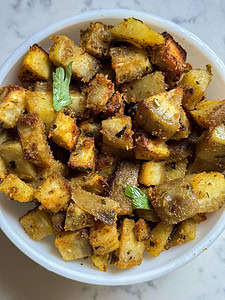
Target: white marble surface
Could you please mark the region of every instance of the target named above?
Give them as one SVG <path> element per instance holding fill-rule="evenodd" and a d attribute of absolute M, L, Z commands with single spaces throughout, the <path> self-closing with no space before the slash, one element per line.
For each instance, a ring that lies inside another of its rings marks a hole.
<path fill-rule="evenodd" d="M 225 233 L 215 242 L 213 246 L 196 259 L 187 265 L 162 278 L 147 283 L 123 287 L 101 287 L 82 284 L 65 279 L 47 271 L 33 262 L 16 249 L 6 237 L 0 231 L 0 300 L 61 300 L 84 299 L 103 300 L 118 299 L 131 300 L 135 299 L 180 300 L 209 300 L 213 299 L 220 300 L 225 299 Z M 126 8 L 146 11 L 169 19 L 192 31 L 208 44 L 224 61 L 225 59 L 225 6 L 225 0 L 120 0 L 116 1 L 88 0 L 83 1 L 79 0 L 0 0 L 1 5 L 0 14 L 0 34 L 1 38 L 0 59 L 1 65 L 14 49 L 30 35 L 49 24 L 59 19 L 91 9 L 106 8 Z"/>

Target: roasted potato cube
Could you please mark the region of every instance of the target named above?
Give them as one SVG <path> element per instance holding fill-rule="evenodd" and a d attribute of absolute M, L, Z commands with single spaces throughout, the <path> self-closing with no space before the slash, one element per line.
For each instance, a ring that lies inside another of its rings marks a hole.
<path fill-rule="evenodd" d="M 166 91 L 167 87 L 167 85 L 165 82 L 164 76 L 162 72 L 156 71 L 154 72 L 146 75 L 140 79 L 130 82 L 121 86 L 121 91 L 124 93 L 126 100 L 128 103 L 133 102 L 139 102 L 154 95 L 161 93 Z"/>
<path fill-rule="evenodd" d="M 53 173 L 53 174 L 49 176 L 35 192 L 34 197 L 41 203 L 43 208 L 47 209 L 54 213 L 56 213 L 65 208 L 67 204 L 70 199 L 70 187 L 68 181 L 60 175 L 56 173 Z"/>
<path fill-rule="evenodd" d="M 57 66 L 62 66 L 65 68 L 71 61 L 73 62 L 72 67 L 72 74 L 84 82 L 89 82 L 92 77 L 97 73 L 100 68 L 97 59 L 85 52 L 85 50 L 77 46 L 72 40 L 67 37 L 63 35 L 55 35 L 50 38 L 53 40 L 54 44 L 50 47 L 49 52 L 49 57 L 52 62 Z"/>
<path fill-rule="evenodd" d="M 164 182 L 174 180 L 179 178 L 183 178 L 185 176 L 187 169 L 188 160 L 186 158 L 185 160 L 176 162 L 169 162 L 165 164 L 164 169 L 165 167 L 164 178 Z"/>
<path fill-rule="evenodd" d="M 15 200 L 19 202 L 29 202 L 33 200 L 34 191 L 32 187 L 24 182 L 15 175 L 13 174 L 9 174 L 3 181 L 0 185 L 0 192 L 2 192 L 7 195 L 10 199 Z"/>
<path fill-rule="evenodd" d="M 0 88 L 0 121 L 1 125 L 5 128 L 12 128 L 16 126 L 16 123 L 20 116 L 21 116 L 25 109 L 25 89 L 16 85 L 11 85 Z"/>
<path fill-rule="evenodd" d="M 51 220 L 53 227 L 55 233 L 56 233 L 64 231 L 65 219 L 65 212 L 59 212 L 55 214 L 52 214 L 51 216 Z"/>
<path fill-rule="evenodd" d="M 148 225 L 144 219 L 140 218 L 136 223 L 134 229 L 135 236 L 138 242 L 139 241 L 144 241 L 149 239 L 149 229 Z"/>
<path fill-rule="evenodd" d="M 44 51 L 41 47 L 36 44 L 32 45 L 34 46 L 31 46 L 25 57 L 22 65 L 19 71 L 18 76 L 18 77 L 21 82 L 34 82 L 40 80 L 45 80 L 47 81 L 51 79 L 52 72 L 52 67 L 51 63 L 49 59 L 48 53 Z"/>
<path fill-rule="evenodd" d="M 110 54 L 112 61 L 112 67 L 116 74 L 116 82 L 119 84 L 137 79 L 139 79 L 144 75 L 151 72 L 152 68 L 150 62 L 146 53 L 144 49 L 139 49 L 133 46 L 122 46 L 120 47 L 114 47 L 110 48 Z"/>
<path fill-rule="evenodd" d="M 190 111 L 191 115 L 197 124 L 202 127 L 205 128 L 215 127 L 223 123 L 225 116 L 225 100 L 204 100 L 206 101 L 202 101 L 196 106 L 195 110 Z"/>
<path fill-rule="evenodd" d="M 94 217 L 88 213 L 78 207 L 75 203 L 71 202 L 69 205 L 69 206 L 66 213 L 65 228 L 66 231 L 74 231 L 82 229 L 86 227 L 90 227 L 94 225 Z"/>
<path fill-rule="evenodd" d="M 105 154 L 99 154 L 96 161 L 96 170 L 100 176 L 102 176 L 105 178 L 110 178 L 113 174 L 115 170 L 117 165 L 118 159 L 117 159 L 113 156 Z"/>
<path fill-rule="evenodd" d="M 63 260 L 67 261 L 79 259 L 91 256 L 92 253 L 91 248 L 88 241 L 88 233 L 84 228 L 84 230 L 73 232 L 65 232 L 59 233 L 56 237 L 55 241 L 55 245 L 58 249 L 63 259 Z"/>
<path fill-rule="evenodd" d="M 180 121 L 179 119 L 180 126 L 180 130 L 173 135 L 171 139 L 175 140 L 179 140 L 183 139 L 188 138 L 191 132 L 191 126 L 188 118 L 184 110 L 182 109 L 181 108 L 180 115 Z"/>
<path fill-rule="evenodd" d="M 0 157 L 0 181 L 4 179 L 7 173 L 7 170 L 6 165 L 3 159 Z"/>
<path fill-rule="evenodd" d="M 104 195 L 108 192 L 109 188 L 109 186 L 106 179 L 102 176 L 96 173 L 93 173 L 86 177 L 86 180 L 83 186 L 84 189 L 90 192 L 94 193 L 98 195 Z"/>
<path fill-rule="evenodd" d="M 36 241 L 38 241 L 52 234 L 53 234 L 53 227 L 51 223 L 50 217 L 45 211 L 41 211 L 37 208 L 30 211 L 19 219 L 19 221 L 27 235 L 32 239 Z"/>
<path fill-rule="evenodd" d="M 211 67 L 207 64 L 206 69 L 207 70 L 197 69 L 193 69 L 186 73 L 184 75 L 178 85 L 184 89 L 184 95 L 182 103 L 185 109 L 189 111 L 194 109 L 196 106 L 201 100 L 205 95 L 205 92 L 208 86 L 211 81 L 212 77 Z"/>
<path fill-rule="evenodd" d="M 133 208 L 131 199 L 124 194 L 125 188 L 128 185 L 132 185 L 136 186 L 137 184 L 139 169 L 139 164 L 138 164 L 131 162 L 126 161 L 122 161 L 119 165 L 117 170 L 113 178 L 110 194 L 111 198 L 119 203 L 120 208 L 119 210 L 119 214 L 122 215 L 131 215 L 133 211 Z"/>
<path fill-rule="evenodd" d="M 147 244 L 147 252 L 150 254 L 155 257 L 159 256 L 160 254 L 164 249 L 167 243 L 169 237 L 173 229 L 173 225 L 169 224 L 165 224 L 161 222 L 162 223 L 157 224 L 151 231 L 150 234 L 150 238 Z"/>
<path fill-rule="evenodd" d="M 95 226 L 90 229 L 90 235 L 89 237 L 91 246 L 92 246 L 95 255 L 104 255 L 114 251 L 115 250 L 119 248 L 119 241 L 118 236 L 119 234 L 115 223 L 114 226 L 110 226 L 106 224 L 102 223 L 97 223 Z"/>
<path fill-rule="evenodd" d="M 135 224 L 134 220 L 125 218 L 123 221 L 122 226 L 120 241 L 120 244 L 118 252 L 118 260 L 115 264 L 117 268 L 124 269 L 129 268 L 140 265 L 142 263 L 144 251 L 145 249 L 145 243 L 137 240 L 134 232 Z"/>
<path fill-rule="evenodd" d="M 80 136 L 76 145 L 75 150 L 71 152 L 68 164 L 71 168 L 80 170 L 89 171 L 94 169 L 95 163 L 96 150 L 95 149 L 94 138 L 90 137 Z"/>
<path fill-rule="evenodd" d="M 101 271 L 106 272 L 107 272 L 108 265 L 110 260 L 111 256 L 110 254 L 105 254 L 107 255 L 93 255 L 91 256 L 91 260 L 94 266 Z"/>
<path fill-rule="evenodd" d="M 180 124 L 179 122 L 181 113 L 181 109 L 180 105 L 183 95 L 183 89 L 177 88 L 167 92 L 156 95 L 144 100 L 139 103 L 136 115 L 136 120 L 139 125 L 147 132 L 153 135 L 155 135 L 163 139 L 167 139 L 171 138 L 174 134 L 180 130 Z"/>
<path fill-rule="evenodd" d="M 150 162 L 145 162 L 142 164 L 139 176 L 139 182 L 144 185 L 147 186 L 154 185 L 158 185 L 164 182 L 165 166 L 164 168 L 165 163 L 164 162 L 160 162 L 148 161 Z"/>
<path fill-rule="evenodd" d="M 4 161 L 8 170 L 11 172 L 9 173 L 14 173 L 19 177 L 22 179 L 29 180 L 33 180 L 37 177 L 37 173 L 34 167 L 31 163 L 24 159 L 23 154 L 22 148 L 20 142 L 15 140 L 11 141 L 9 140 L 0 145 L 0 155 Z"/>
<path fill-rule="evenodd" d="M 96 23 L 90 23 L 89 27 L 85 30 L 81 30 L 80 41 L 80 45 L 90 54 L 96 57 L 103 57 L 108 56 L 109 48 L 112 39 L 112 35 L 110 31 L 108 30 L 112 27 L 99 22 L 94 22 Z"/>
<path fill-rule="evenodd" d="M 126 19 L 121 23 L 117 25 L 116 25 L 111 29 L 110 30 L 116 40 L 126 41 L 130 43 L 140 47 L 142 46 L 146 47 L 147 46 L 153 46 L 161 44 L 165 43 L 164 42 L 164 37 L 160 34 L 153 30 L 148 26 L 145 24 L 140 20 L 131 17 L 131 18 Z"/>
<path fill-rule="evenodd" d="M 175 41 L 171 35 L 166 32 L 165 32 L 161 35 L 164 37 L 165 43 L 157 47 L 153 48 L 153 50 L 151 54 L 152 56 L 152 63 L 160 68 L 160 70 L 165 71 L 168 77 L 173 80 L 177 81 L 180 77 L 184 70 L 186 57 L 186 51 Z"/>
<path fill-rule="evenodd" d="M 89 120 L 87 120 L 80 123 L 79 124 L 79 128 L 81 132 L 82 135 L 84 136 L 98 138 L 99 134 L 100 126 L 100 124 L 93 122 L 95 121 Z"/>
<path fill-rule="evenodd" d="M 85 116 L 87 112 L 86 110 L 87 100 L 85 94 L 80 92 L 77 90 L 71 90 L 70 93 L 72 104 L 68 105 L 66 108 L 73 113 L 73 114 L 76 118 L 81 119 Z"/>

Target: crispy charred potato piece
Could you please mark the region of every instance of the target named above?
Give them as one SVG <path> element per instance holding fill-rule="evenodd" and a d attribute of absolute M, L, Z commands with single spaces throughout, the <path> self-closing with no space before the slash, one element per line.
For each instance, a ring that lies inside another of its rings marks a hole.
<path fill-rule="evenodd" d="M 116 40 L 125 41 L 140 47 L 145 46 L 143 47 L 159 45 L 164 43 L 164 37 L 160 34 L 153 30 L 148 26 L 145 24 L 140 20 L 131 17 L 131 18 L 126 19 L 121 23 L 117 25 L 116 25 L 111 29 L 110 30 Z"/>
<path fill-rule="evenodd" d="M 125 188 L 128 185 L 132 185 L 136 186 L 137 184 L 138 175 L 139 171 L 139 165 L 135 163 L 126 161 L 122 161 L 119 166 L 114 176 L 110 193 L 110 195 L 113 200 L 118 202 L 120 207 L 119 212 L 120 215 L 128 215 L 132 214 L 133 210 L 132 202 L 131 199 L 124 194 Z"/>
<path fill-rule="evenodd" d="M 87 113 L 86 108 L 87 104 L 87 100 L 85 94 L 80 92 L 77 90 L 71 90 L 70 93 L 72 104 L 69 105 L 65 108 L 72 112 L 75 117 L 79 119 L 82 119 Z"/>
<path fill-rule="evenodd" d="M 7 170 L 6 165 L 3 159 L 0 157 L 0 181 L 4 179 L 7 173 Z"/>
<path fill-rule="evenodd" d="M 112 35 L 110 31 L 108 30 L 112 27 L 99 22 L 94 22 L 96 23 L 90 23 L 89 27 L 85 30 L 81 30 L 80 39 L 80 45 L 90 54 L 96 57 L 103 57 L 108 56 L 109 48 L 112 39 Z"/>
<path fill-rule="evenodd" d="M 170 152 L 167 145 L 164 140 L 157 139 L 153 139 L 149 138 L 146 134 L 142 133 L 136 135 L 135 140 L 135 149 L 134 147 L 135 158 L 141 160 L 150 160 L 159 161 L 164 160 L 169 157 L 170 153 Z"/>
<path fill-rule="evenodd" d="M 69 205 L 69 206 L 66 213 L 65 228 L 66 231 L 74 231 L 82 229 L 86 227 L 90 227 L 94 225 L 94 217 L 88 213 L 78 207 L 75 203 L 71 202 Z"/>
<path fill-rule="evenodd" d="M 110 48 L 110 54 L 112 61 L 112 67 L 116 74 L 116 80 L 117 84 L 119 84 L 141 78 L 144 74 L 151 72 L 152 68 L 150 62 L 146 53 L 144 49 L 139 49 L 133 46 L 122 46 L 120 47 L 114 47 Z"/>
<path fill-rule="evenodd" d="M 83 230 L 74 232 L 65 232 L 59 233 L 56 237 L 55 241 L 55 245 L 58 249 L 63 259 L 63 260 L 67 261 L 79 259 L 91 256 L 92 253 L 91 248 L 88 241 L 88 234 L 87 230 Z"/>
<path fill-rule="evenodd" d="M 208 86 L 211 81 L 212 77 L 211 67 L 207 64 L 206 69 L 206 70 L 199 69 L 195 69 L 188 71 L 190 72 L 185 73 L 178 85 L 184 89 L 184 95 L 182 103 L 185 109 L 189 111 L 194 109 L 196 106 L 201 100 L 205 95 L 205 92 Z"/>
<path fill-rule="evenodd" d="M 164 249 L 167 243 L 169 237 L 173 229 L 173 225 L 169 224 L 159 223 L 151 230 L 150 234 L 150 238 L 147 244 L 147 252 L 153 256 L 156 257 L 160 255 L 160 254 Z"/>
<path fill-rule="evenodd" d="M 72 67 L 72 74 L 84 82 L 89 82 L 92 77 L 97 73 L 100 67 L 97 60 L 89 54 L 85 52 L 85 50 L 77 46 L 72 40 L 67 37 L 63 35 L 55 35 L 50 38 L 53 40 L 54 44 L 50 47 L 49 52 L 49 57 L 52 62 L 57 66 L 62 66 L 65 68 L 71 61 L 73 62 Z"/>
<path fill-rule="evenodd" d="M 107 197 L 103 197 L 89 192 L 84 190 L 78 185 L 79 186 L 72 186 L 72 197 L 73 201 L 77 204 L 77 206 L 88 213 L 92 215 L 97 219 L 111 226 L 115 223 L 119 206 L 117 202 Z"/>
<path fill-rule="evenodd" d="M 166 91 L 167 85 L 165 82 L 164 76 L 162 72 L 157 71 L 146 75 L 140 79 L 136 80 L 133 81 L 122 85 L 121 88 L 122 93 L 124 93 L 126 100 L 128 103 L 133 102 L 139 102 L 154 95 L 161 93 Z"/>
<path fill-rule="evenodd" d="M 21 116 L 25 109 L 25 89 L 16 85 L 11 85 L 0 88 L 0 121 L 1 125 L 5 128 L 12 128 L 16 126 L 16 123 L 20 116 Z"/>
<path fill-rule="evenodd" d="M 179 122 L 181 113 L 181 109 L 180 105 L 183 95 L 183 89 L 177 88 L 167 92 L 156 95 L 144 100 L 139 103 L 136 115 L 136 120 L 139 125 L 147 132 L 153 135 L 155 135 L 163 139 L 167 139 L 171 138 L 174 134 L 180 130 L 180 124 Z"/>
<path fill-rule="evenodd" d="M 183 178 L 185 176 L 187 169 L 188 160 L 186 158 L 185 160 L 176 162 L 169 162 L 164 165 L 165 170 L 164 175 L 164 182 L 174 180 L 179 178 Z"/>
<path fill-rule="evenodd" d="M 65 208 L 67 204 L 70 199 L 70 187 L 68 181 L 57 173 L 54 173 L 48 177 L 42 184 L 43 185 L 39 186 L 34 195 L 35 198 L 41 203 L 43 208 L 47 209 L 54 213 L 56 213 Z"/>
<path fill-rule="evenodd" d="M 117 268 L 124 269 L 129 268 L 140 265 L 142 263 L 144 251 L 145 249 L 145 243 L 137 240 L 134 232 L 135 224 L 134 220 L 129 219 L 125 218 L 123 221 L 122 226 L 120 241 L 120 244 L 118 252 L 118 260 L 115 264 Z"/>
<path fill-rule="evenodd" d="M 9 174 L 3 181 L 0 185 L 0 192 L 2 192 L 7 195 L 10 199 L 15 200 L 19 202 L 29 202 L 33 200 L 33 197 L 34 191 L 32 187 L 24 182 L 14 174 Z"/>
<path fill-rule="evenodd" d="M 135 215 L 139 217 L 145 219 L 143 220 L 149 221 L 154 223 L 158 223 L 160 220 L 158 216 L 154 210 L 153 209 L 149 210 L 141 209 L 136 209 L 135 211 Z"/>
<path fill-rule="evenodd" d="M 17 127 L 21 142 L 25 159 L 26 159 L 34 164 L 39 167 L 50 167 L 52 160 L 52 154 L 46 138 L 44 124 L 40 117 L 36 114 L 25 114 L 18 120 Z"/>
<path fill-rule="evenodd" d="M 95 256 L 96 255 L 104 255 L 114 251 L 115 250 L 119 248 L 119 243 L 118 234 L 117 228 L 115 223 L 114 226 L 110 226 L 106 224 L 102 223 L 96 223 L 95 226 L 90 229 L 90 236 L 89 234 L 90 243 L 94 251 Z"/>
<path fill-rule="evenodd" d="M 30 211 L 22 217 L 19 220 L 19 221 L 27 235 L 32 239 L 36 241 L 38 241 L 52 234 L 53 234 L 53 227 L 51 223 L 50 217 L 46 212 L 38 210 L 38 208 L 37 208 Z"/>
<path fill-rule="evenodd" d="M 102 176 L 96 173 L 95 173 L 88 175 L 86 178 L 86 180 L 83 186 L 84 189 L 92 193 L 99 195 L 103 195 L 107 194 L 108 190 L 109 190 L 109 186 L 106 179 Z"/>
<path fill-rule="evenodd" d="M 93 169 L 94 169 L 95 163 L 96 150 L 95 149 L 94 139 L 95 138 L 91 137 L 80 136 L 76 145 L 75 150 L 71 152 L 68 164 L 71 168 L 80 170 L 89 171 Z"/>
<path fill-rule="evenodd" d="M 186 57 L 186 52 L 173 38 L 169 33 L 165 32 L 161 35 L 164 37 L 165 43 L 157 47 L 153 48 L 153 50 L 151 54 L 152 56 L 152 62 L 153 64 L 158 66 L 161 70 L 166 72 L 167 76 L 173 80 L 177 81 L 180 77 L 184 70 Z"/>
<path fill-rule="evenodd" d="M 182 161 L 191 156 L 193 151 L 193 145 L 188 142 L 189 141 L 183 140 L 185 141 L 171 141 L 168 143 L 168 147 L 170 152 L 170 155 L 168 159 L 169 162 L 173 162 Z"/>
<path fill-rule="evenodd" d="M 110 260 L 111 256 L 110 254 L 105 254 L 107 255 L 93 255 L 91 256 L 91 260 L 94 266 L 101 271 L 106 272 L 107 272 L 108 265 Z"/>
<path fill-rule="evenodd" d="M 171 139 L 175 140 L 179 140 L 183 139 L 188 138 L 191 133 L 191 126 L 188 118 L 184 110 L 182 109 L 181 108 L 180 115 L 180 121 L 179 119 L 180 126 L 180 130 L 173 135 Z"/>
<path fill-rule="evenodd" d="M 99 154 L 96 161 L 96 170 L 100 176 L 102 176 L 106 178 L 110 178 L 113 174 L 116 169 L 117 164 L 118 160 L 113 156 L 105 154 Z"/>
<path fill-rule="evenodd" d="M 36 44 L 32 45 L 34 46 L 31 46 L 25 57 L 22 65 L 19 71 L 18 76 L 19 80 L 23 83 L 24 82 L 32 82 L 40 80 L 45 80 L 47 81 L 51 79 L 51 73 L 52 67 L 51 63 L 49 59 L 48 53 L 44 51 L 41 47 Z"/>
<path fill-rule="evenodd" d="M 34 167 L 31 163 L 24 159 L 22 148 L 20 142 L 15 140 L 14 141 L 10 140 L 9 140 L 0 145 L 0 155 L 4 161 L 8 170 L 11 172 L 9 173 L 14 173 L 19 177 L 22 179 L 29 180 L 33 180 L 37 177 L 37 173 Z"/>
<path fill-rule="evenodd" d="M 148 161 L 150 162 L 145 162 L 142 164 L 139 176 L 139 182 L 144 185 L 147 186 L 154 185 L 158 185 L 164 182 L 165 172 L 165 166 L 164 168 L 165 163 L 164 162 L 160 162 Z"/>
<path fill-rule="evenodd" d="M 64 231 L 65 219 L 65 212 L 58 212 L 58 213 L 51 215 L 51 220 L 55 234 L 56 233 Z"/>
<path fill-rule="evenodd" d="M 202 127 L 205 128 L 215 127 L 219 125 L 224 122 L 225 116 L 225 100 L 204 100 L 206 101 L 202 101 L 196 106 L 195 110 L 190 111 L 191 115 L 197 124 Z"/>
<path fill-rule="evenodd" d="M 116 91 L 112 97 L 107 103 L 105 109 L 104 114 L 103 112 L 104 117 L 110 117 L 114 115 L 123 115 L 124 113 L 124 98 L 123 94 L 122 94 L 117 91 Z"/>
<path fill-rule="evenodd" d="M 149 229 L 148 225 L 144 219 L 140 218 L 136 223 L 134 229 L 134 233 L 137 240 L 138 241 L 144 241 L 149 239 Z"/>
<path fill-rule="evenodd" d="M 82 135 L 84 136 L 98 138 L 99 135 L 100 125 L 91 120 L 87 120 L 80 123 L 79 124 L 79 128 L 81 132 Z"/>

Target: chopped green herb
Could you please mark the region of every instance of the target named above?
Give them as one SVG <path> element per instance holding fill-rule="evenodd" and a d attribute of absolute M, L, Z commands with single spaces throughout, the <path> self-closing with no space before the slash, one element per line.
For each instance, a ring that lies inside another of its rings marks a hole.
<path fill-rule="evenodd" d="M 127 185 L 125 189 L 125 195 L 131 198 L 132 200 L 133 208 L 136 209 L 151 209 L 149 202 L 149 200 L 146 194 L 141 191 L 140 189 L 135 186 L 133 186 Z"/>

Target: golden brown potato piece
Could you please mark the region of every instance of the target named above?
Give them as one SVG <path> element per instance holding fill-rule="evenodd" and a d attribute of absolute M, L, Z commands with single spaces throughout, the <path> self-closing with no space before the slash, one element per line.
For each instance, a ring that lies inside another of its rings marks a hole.
<path fill-rule="evenodd" d="M 22 65 L 19 71 L 18 76 L 19 80 L 23 83 L 30 82 L 34 82 L 40 80 L 45 80 L 47 81 L 51 79 L 52 71 L 52 67 L 51 63 L 49 59 L 48 53 L 44 51 L 41 47 L 36 44 L 32 45 L 34 46 L 31 46 L 25 57 Z"/>
<path fill-rule="evenodd" d="M 50 167 L 52 162 L 53 157 L 49 146 L 46 139 L 45 130 L 44 124 L 40 117 L 36 114 L 25 114 L 18 120 L 17 127 L 21 142 L 25 159 L 26 159 L 34 164 L 39 167 Z"/>
<path fill-rule="evenodd" d="M 140 265 L 142 263 L 144 251 L 145 249 L 145 243 L 137 240 L 134 232 L 135 224 L 134 220 L 129 219 L 125 218 L 123 221 L 122 226 L 120 241 L 120 244 L 118 252 L 118 260 L 115 264 L 117 268 L 124 269 L 129 268 Z"/>
<path fill-rule="evenodd" d="M 50 168 L 39 169 L 39 174 L 42 180 L 47 178 L 54 173 L 56 173 L 64 177 L 67 177 L 69 172 L 69 168 L 65 164 L 58 160 L 53 159 Z"/>
<path fill-rule="evenodd" d="M 96 57 L 103 57 L 108 56 L 109 48 L 112 39 L 112 35 L 110 31 L 108 30 L 112 27 L 99 22 L 94 22 L 96 23 L 90 23 L 89 27 L 85 30 L 81 30 L 80 39 L 80 45 L 90 54 Z"/>
<path fill-rule="evenodd" d="M 86 178 L 85 182 L 83 186 L 84 189 L 92 193 L 99 195 L 103 195 L 107 194 L 108 190 L 109 190 L 109 186 L 107 182 L 107 179 L 100 175 L 96 173 L 89 174 Z"/>
<path fill-rule="evenodd" d="M 144 241 L 149 239 L 149 228 L 147 223 L 144 219 L 140 218 L 136 223 L 134 229 L 135 236 L 138 242 L 139 241 Z"/>
<path fill-rule="evenodd" d="M 119 234 L 115 223 L 114 226 L 110 226 L 106 224 L 102 223 L 96 223 L 95 226 L 90 229 L 90 233 L 89 240 L 90 238 L 90 243 L 93 249 L 95 255 L 104 255 L 114 251 L 119 248 L 119 241 L 118 236 Z"/>
<path fill-rule="evenodd" d="M 177 81 L 180 77 L 184 70 L 186 57 L 186 52 L 173 38 L 169 33 L 165 32 L 161 35 L 164 37 L 165 43 L 157 47 L 153 48 L 153 50 L 151 54 L 152 56 L 152 63 L 160 68 L 160 70 L 165 71 L 167 76 L 171 79 Z"/>
<path fill-rule="evenodd" d="M 4 179 L 6 176 L 7 172 L 6 165 L 3 159 L 0 157 L 0 181 Z"/>
<path fill-rule="evenodd" d="M 148 161 L 149 162 L 144 162 L 141 167 L 139 177 L 139 182 L 145 186 L 158 185 L 164 182 L 165 174 L 165 166 L 164 168 L 165 163 L 164 162 L 160 162 Z"/>
<path fill-rule="evenodd" d="M 49 57 L 52 62 L 57 66 L 62 66 L 65 68 L 71 61 L 73 62 L 72 67 L 72 74 L 84 82 L 89 82 L 93 76 L 97 73 L 100 68 L 97 59 L 85 52 L 85 50 L 77 46 L 72 40 L 67 37 L 63 35 L 55 35 L 50 38 L 53 40 L 54 44 L 50 47 L 49 52 Z"/>
<path fill-rule="evenodd" d="M 140 78 L 147 73 L 151 72 L 152 68 L 150 62 L 146 53 L 144 49 L 139 49 L 133 46 L 123 46 L 119 47 L 114 47 L 110 48 L 110 54 L 112 62 L 112 67 L 116 74 L 116 80 L 117 84 L 121 84 L 127 82 Z"/>
<path fill-rule="evenodd" d="M 25 109 L 25 89 L 16 85 L 11 85 L 0 88 L 0 124 L 5 128 L 12 128 L 16 126 L 16 123 L 20 116 L 21 116 Z"/>
<path fill-rule="evenodd" d="M 141 21 L 132 17 L 127 19 L 126 19 L 121 23 L 117 25 L 116 25 L 111 29 L 110 30 L 116 40 L 125 41 L 140 47 L 145 46 L 143 47 L 159 45 L 164 43 L 164 37 L 160 34 L 153 30 L 148 26 Z"/>
<path fill-rule="evenodd" d="M 39 186 L 34 195 L 35 198 L 41 203 L 43 208 L 47 209 L 54 213 L 56 213 L 60 211 L 61 210 L 65 209 L 67 204 L 70 199 L 70 187 L 68 181 L 57 173 L 54 173 L 48 177 L 42 184 L 43 185 Z"/>
<path fill-rule="evenodd" d="M 133 208 L 131 199 L 124 194 L 125 189 L 127 185 L 137 186 L 138 175 L 139 171 L 139 164 L 138 164 L 131 162 L 126 161 L 122 161 L 118 167 L 118 168 L 113 178 L 110 194 L 110 196 L 113 200 L 118 202 L 120 207 L 119 212 L 120 215 L 131 215 L 133 211 Z"/>
<path fill-rule="evenodd" d="M 108 265 L 110 261 L 111 255 L 109 254 L 105 254 L 107 255 L 93 255 L 91 256 L 91 260 L 94 266 L 101 271 L 106 272 L 107 272 Z"/>
<path fill-rule="evenodd" d="M 188 118 L 184 110 L 182 109 L 181 108 L 180 115 L 180 121 L 179 119 L 180 126 L 180 130 L 173 135 L 171 139 L 174 140 L 179 140 L 183 139 L 188 138 L 191 133 L 191 126 Z"/>
<path fill-rule="evenodd" d="M 36 208 L 30 211 L 20 218 L 19 221 L 27 235 L 32 239 L 36 241 L 38 241 L 52 234 L 53 234 L 53 227 L 51 223 L 50 217 L 47 213 Z"/>
<path fill-rule="evenodd" d="M 32 187 L 24 182 L 15 175 L 13 174 L 9 174 L 3 181 L 0 185 L 0 192 L 2 192 L 7 195 L 10 199 L 15 200 L 19 202 L 29 202 L 33 200 L 34 191 Z"/>
<path fill-rule="evenodd" d="M 88 241 L 88 234 L 87 230 L 83 230 L 74 232 L 65 232 L 59 233 L 56 237 L 55 241 L 55 245 L 58 249 L 63 259 L 63 260 L 67 261 L 79 259 L 84 258 L 91 256 L 92 252 L 91 248 Z"/>
<path fill-rule="evenodd" d="M 180 130 L 180 122 L 179 124 L 181 107 L 180 106 L 183 95 L 183 89 L 177 88 L 167 92 L 156 95 L 144 100 L 139 103 L 136 115 L 136 120 L 139 125 L 147 132 L 153 135 L 155 135 L 163 139 L 167 139 L 171 138 L 174 134 Z"/>
<path fill-rule="evenodd" d="M 79 123 L 79 128 L 81 132 L 82 135 L 85 136 L 90 137 L 94 137 L 96 140 L 99 136 L 100 126 L 101 125 L 97 123 L 90 119 L 91 120 L 82 121 L 84 122 Z"/>
<path fill-rule="evenodd" d="M 183 178 L 185 175 L 187 171 L 188 160 L 186 159 L 181 161 L 175 162 L 169 162 L 164 165 L 165 170 L 164 175 L 164 182 L 169 181 L 171 181 L 179 178 Z"/>
<path fill-rule="evenodd" d="M 205 92 L 208 86 L 211 81 L 212 77 L 211 67 L 207 64 L 206 69 L 207 70 L 199 69 L 193 69 L 186 73 L 184 75 L 178 85 L 184 89 L 184 95 L 182 103 L 185 109 L 189 111 L 194 109 L 199 102 L 200 102 L 205 95 Z"/>

